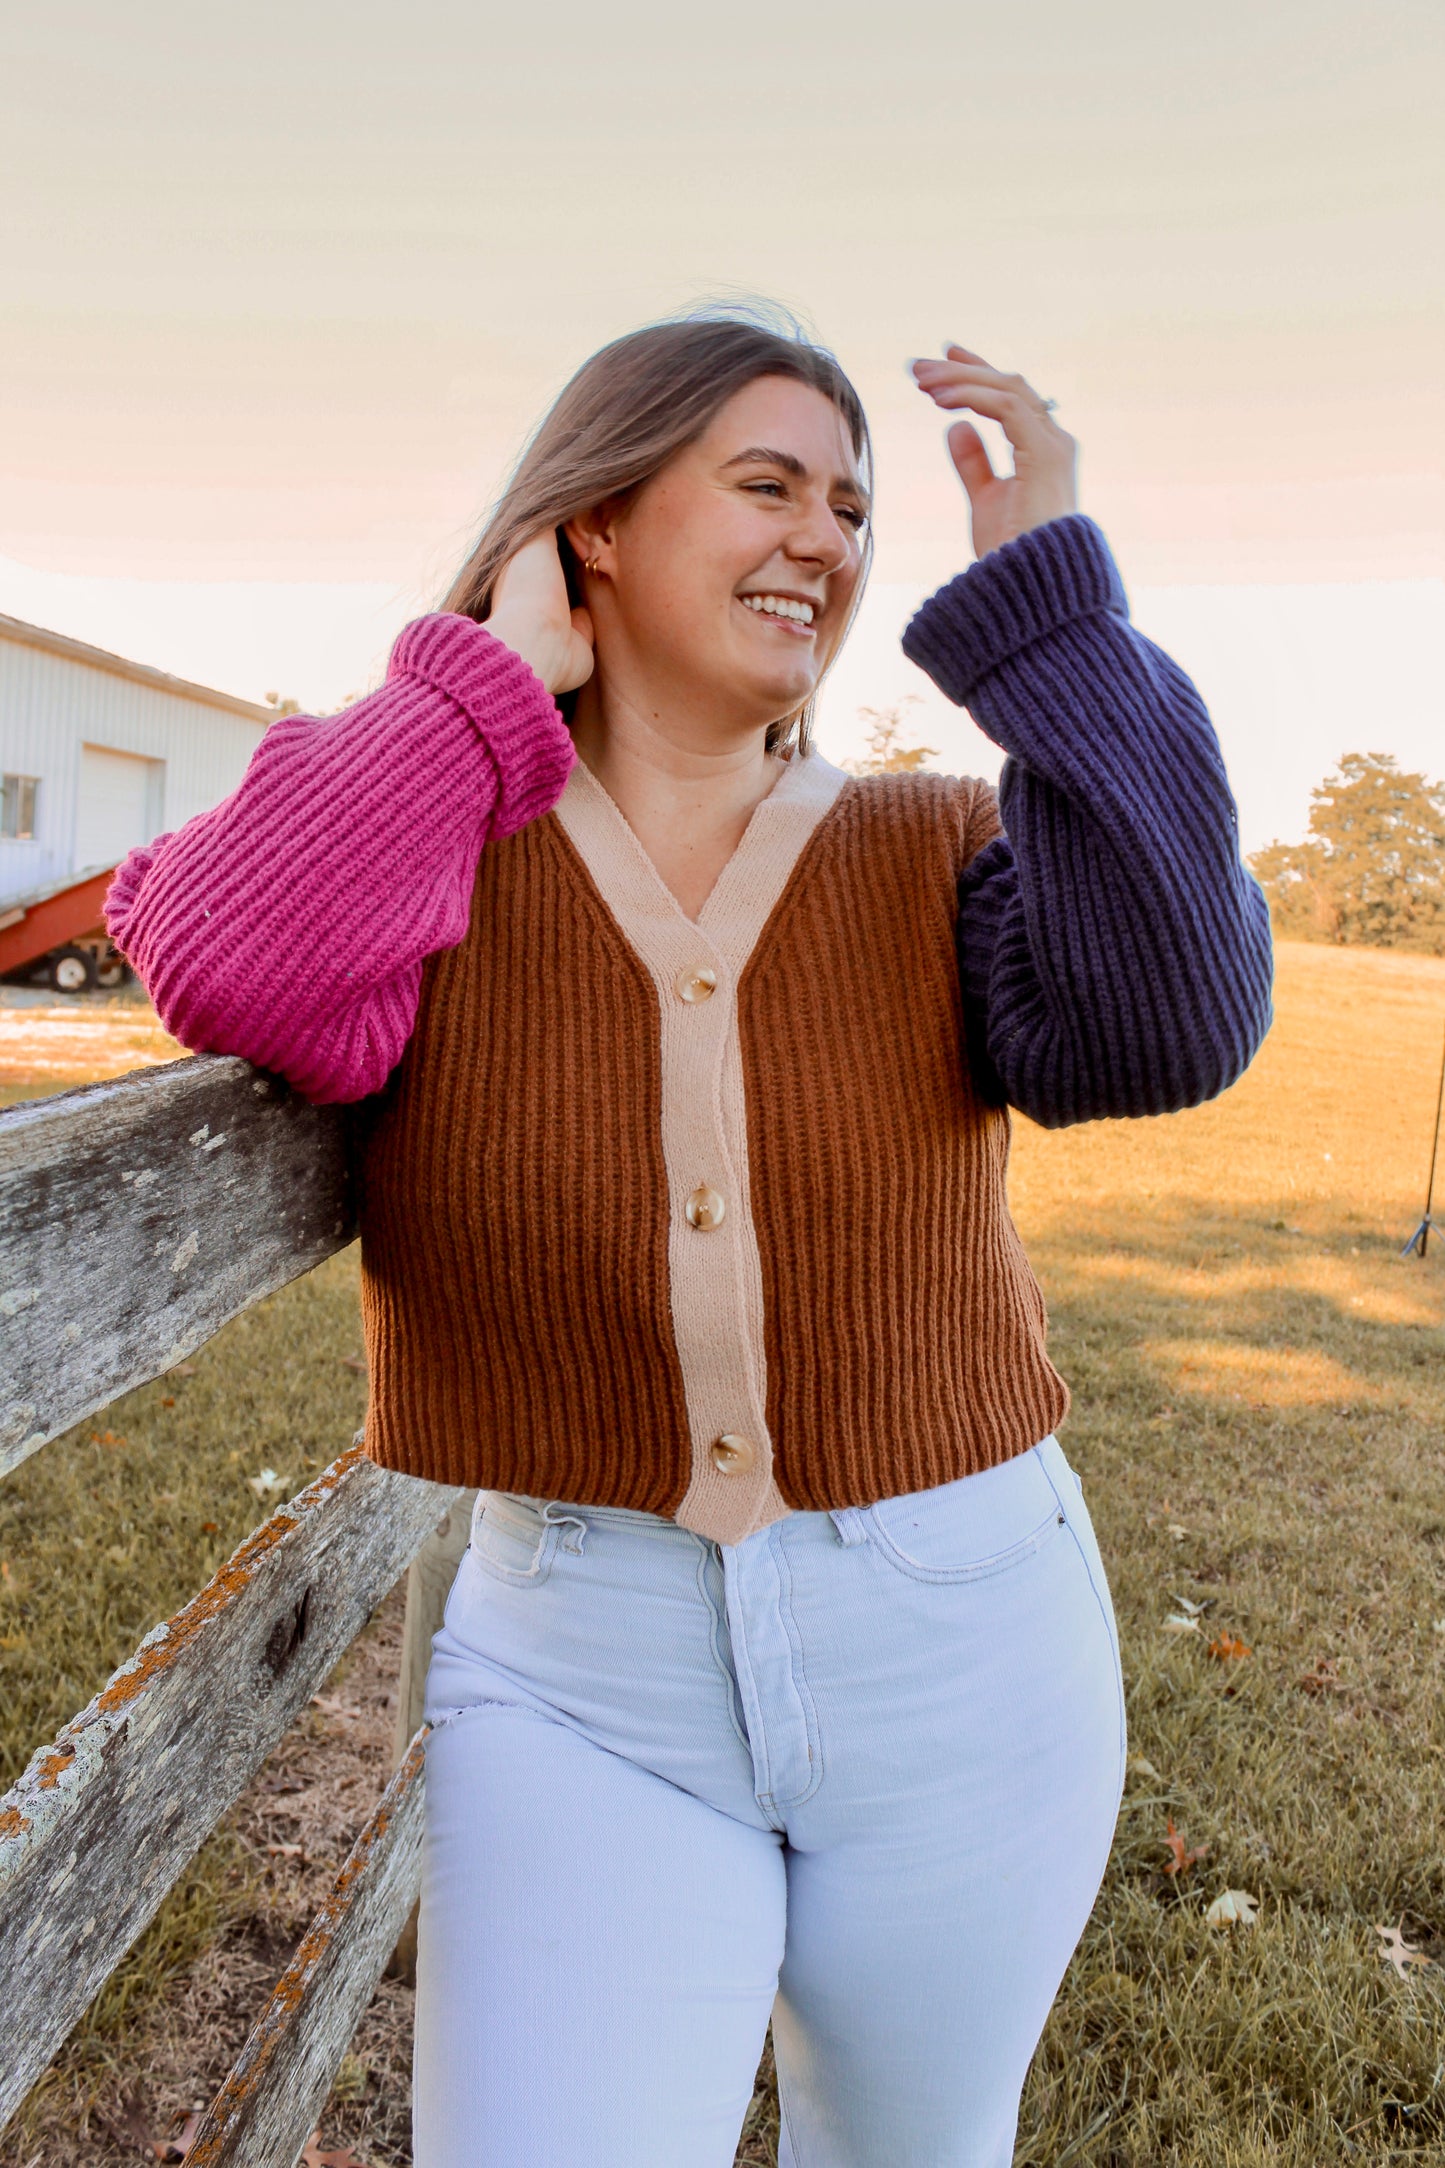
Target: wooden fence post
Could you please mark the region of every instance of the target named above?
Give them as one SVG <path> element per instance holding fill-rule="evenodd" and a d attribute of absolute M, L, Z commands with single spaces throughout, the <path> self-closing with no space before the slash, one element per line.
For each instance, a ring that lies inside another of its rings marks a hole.
<path fill-rule="evenodd" d="M 441 1626 L 447 1598 L 469 1541 L 472 1510 L 478 1493 L 468 1489 L 458 1493 L 449 1510 L 420 1549 L 409 1568 L 393 1749 L 394 1766 L 401 1765 L 423 1720 L 426 1672 L 430 1661 L 432 1638 Z M 414 1903 L 387 1969 L 392 1975 L 415 1985 L 418 1905 Z"/>

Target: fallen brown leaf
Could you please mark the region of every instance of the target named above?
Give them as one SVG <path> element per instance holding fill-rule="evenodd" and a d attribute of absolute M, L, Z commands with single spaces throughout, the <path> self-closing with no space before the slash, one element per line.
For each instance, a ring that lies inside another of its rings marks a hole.
<path fill-rule="evenodd" d="M 1376 1924 L 1373 1931 L 1383 1938 L 1378 1955 L 1393 1967 L 1401 1978 L 1408 1977 L 1410 1968 L 1423 1969 L 1432 1965 L 1433 1960 L 1407 1942 L 1401 1930 Z"/>
<path fill-rule="evenodd" d="M 1208 1646 L 1207 1654 L 1219 1660 L 1239 1659 L 1252 1654 L 1251 1648 L 1240 1639 L 1226 1632 L 1221 1632 Z"/>
<path fill-rule="evenodd" d="M 1301 1689 L 1313 1695 L 1331 1691 L 1343 1691 L 1343 1684 L 1334 1659 L 1324 1658 L 1319 1661 L 1312 1670 L 1301 1677 L 1297 1683 Z"/>
<path fill-rule="evenodd" d="M 1167 1822 L 1168 1833 L 1164 1841 L 1173 1856 L 1162 1871 L 1172 1876 L 1185 1871 L 1192 1865 L 1205 1857 L 1210 1848 L 1208 1843 L 1186 1852 L 1184 1838 L 1177 1832 L 1171 1815 Z"/>
<path fill-rule="evenodd" d="M 154 2150 L 157 2159 L 164 2162 L 182 2162 L 188 2157 L 200 2127 L 203 2110 L 194 2109 L 186 2115 L 180 2130 L 168 2139 L 156 2144 Z"/>
<path fill-rule="evenodd" d="M 312 2136 L 303 2150 L 298 2168 L 369 2168 L 369 2164 L 350 2148 L 324 2152 L 320 2150 L 321 2134 L 319 2128 Z"/>
<path fill-rule="evenodd" d="M 119 2123 L 108 2117 L 103 2118 L 118 2143 L 136 2148 L 156 2162 L 177 2163 L 187 2159 L 200 2128 L 203 2110 L 197 2107 L 185 2114 L 179 2129 L 164 2138 L 156 2138 L 151 2129 L 141 2093 L 137 2091 L 123 2099 Z"/>
<path fill-rule="evenodd" d="M 1252 1926 L 1255 1922 L 1259 1900 L 1250 1893 L 1241 1890 L 1227 1889 L 1209 1906 L 1205 1914 L 1206 1924 L 1212 1928 L 1238 1925 Z"/>

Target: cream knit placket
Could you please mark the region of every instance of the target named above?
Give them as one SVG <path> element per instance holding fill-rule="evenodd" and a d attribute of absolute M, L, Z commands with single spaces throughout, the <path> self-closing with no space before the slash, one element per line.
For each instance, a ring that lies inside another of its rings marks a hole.
<path fill-rule="evenodd" d="M 555 812 L 620 929 L 651 975 L 658 998 L 661 1083 L 661 1139 L 668 1182 L 670 1303 L 692 1442 L 692 1479 L 675 1517 L 679 1524 L 715 1541 L 732 1544 L 790 1512 L 774 1480 L 768 1427 L 762 1274 L 750 1197 L 747 1120 L 737 1008 L 738 980 L 809 838 L 850 777 L 816 753 L 792 761 L 760 805 L 694 923 L 686 916 L 612 798 L 580 760 L 572 770 Z M 708 1191 L 722 1199 L 721 1218 L 708 1210 Z"/>

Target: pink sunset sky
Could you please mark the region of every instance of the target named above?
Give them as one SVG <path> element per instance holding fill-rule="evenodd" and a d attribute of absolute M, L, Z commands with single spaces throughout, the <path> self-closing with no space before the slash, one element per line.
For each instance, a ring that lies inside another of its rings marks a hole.
<path fill-rule="evenodd" d="M 1439 419 L 1441 10 L 1409 0 L 1177 4 L 1038 0 L 1026 7 L 836 5 L 826 11 L 553 5 L 509 10 L 438 0 L 263 0 L 242 10 L 54 0 L 12 17 L 4 89 L 0 375 L 0 608 L 255 698 L 273 688 L 320 708 L 376 680 L 399 625 L 435 601 L 529 428 L 577 362 L 611 335 L 711 294 L 759 293 L 790 305 L 840 354 L 870 407 L 879 465 L 875 588 L 825 699 L 823 748 L 838 759 L 859 745 L 858 707 L 916 697 L 907 725 L 950 769 L 996 773 L 997 755 L 900 655 L 896 632 L 918 599 L 969 561 L 966 508 L 942 449 L 942 421 L 905 379 L 905 360 L 954 336 L 1052 395 L 1081 446 L 1081 500 L 1113 544 L 1139 624 L 1190 669 L 1216 714 L 1250 845 L 1302 830 L 1310 787 L 1347 748 L 1376 748 L 1445 771 L 1439 680 L 1445 604 Z"/>

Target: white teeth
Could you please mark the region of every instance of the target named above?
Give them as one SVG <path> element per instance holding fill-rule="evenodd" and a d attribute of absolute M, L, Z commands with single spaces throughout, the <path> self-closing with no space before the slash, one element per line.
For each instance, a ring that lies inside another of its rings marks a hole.
<path fill-rule="evenodd" d="M 752 594 L 738 598 L 748 607 L 760 614 L 769 614 L 786 618 L 809 625 L 814 621 L 814 605 L 768 594 L 762 595 Z"/>

